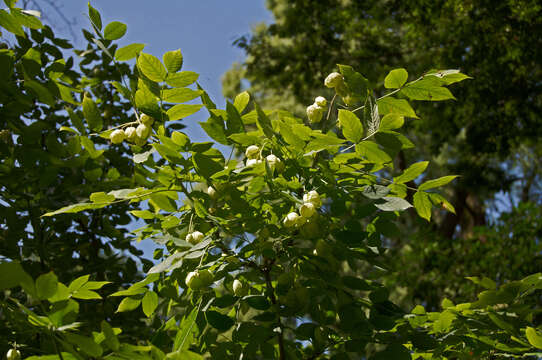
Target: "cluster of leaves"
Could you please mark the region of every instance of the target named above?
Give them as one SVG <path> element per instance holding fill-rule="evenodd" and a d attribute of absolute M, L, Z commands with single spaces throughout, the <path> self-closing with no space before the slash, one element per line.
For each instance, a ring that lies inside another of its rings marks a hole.
<path fill-rule="evenodd" d="M 266 5 L 273 17 L 270 22 L 254 27 L 250 33 L 239 38 L 235 43 L 247 53 L 241 65 L 236 63 L 224 77 L 223 93 L 231 98 L 247 84 L 263 106 L 284 108 L 301 115 L 305 107 L 324 87 L 321 80 L 337 62 L 347 62 L 367 77 L 377 92 L 381 90 L 385 75 L 394 67 L 406 67 L 410 73 L 420 74 L 432 68 L 458 68 L 475 79 L 453 87 L 458 102 L 420 103 L 415 109 L 420 119 L 405 126 L 404 131 L 417 146 L 410 151 L 398 153 L 397 167 L 404 170 L 411 161 L 431 160 L 427 175 L 435 178 L 449 173 L 462 175 L 446 188 L 447 196 L 456 209 L 456 213 L 436 212 L 430 224 L 410 216 L 403 217 L 399 226 L 402 233 L 409 235 L 393 241 L 395 253 L 418 249 L 413 257 L 420 266 L 406 266 L 399 261 L 388 281 L 397 288 L 409 287 L 403 302 L 412 305 L 424 298 L 430 308 L 437 308 L 443 296 L 462 302 L 466 286 L 462 276 L 473 274 L 470 263 L 486 263 L 483 274 L 495 280 L 516 280 L 531 274 L 520 267 L 502 279 L 501 256 L 488 260 L 483 251 L 469 263 L 450 261 L 463 258 L 480 239 L 472 234 L 481 231 L 491 232 L 503 209 L 513 208 L 519 202 L 530 202 L 541 209 L 541 168 L 542 148 L 539 141 L 542 106 L 540 80 L 542 72 L 542 8 L 539 2 L 528 0 L 499 0 L 472 2 L 452 0 L 419 1 L 415 0 L 365 1 L 323 0 L 315 3 L 302 0 L 267 0 Z M 508 233 L 504 232 L 480 246 L 492 253 L 508 254 Z M 538 273 L 542 270 L 542 263 L 535 261 L 536 252 L 521 251 Z M 425 286 L 417 286 L 416 281 L 432 273 Z M 458 275 L 452 278 L 440 274 L 453 272 Z"/>
<path fill-rule="evenodd" d="M 180 50 L 166 53 L 161 61 L 134 44 L 118 49 L 110 42 L 125 33 L 125 26 L 115 22 L 102 29 L 100 14 L 89 5 L 89 15 L 95 35 L 91 39 L 120 70 L 120 62 L 136 58 L 136 77 L 127 76 L 131 86 L 124 85 L 122 70 L 114 83 L 116 100 L 131 104 L 135 119 L 129 123 L 139 123 L 143 114 L 155 118 L 148 144 L 131 145 L 134 174 L 128 187 L 93 192 L 87 201 L 58 208 L 51 205 L 45 219 L 56 218 L 91 210 L 98 213 L 119 204 L 140 205 L 130 212 L 146 224 L 134 232 L 138 239 L 149 238 L 166 247 L 155 252 L 156 265 L 148 270 L 145 280 L 129 282 L 125 289 L 113 292 L 102 302 L 105 309 L 116 303 L 116 314 L 92 312 L 93 322 L 81 321 L 80 301 L 102 299 L 97 291 L 114 280 L 90 281 L 87 275 L 59 282 L 53 271 L 40 276 L 34 281 L 17 260 L 0 263 L 0 290 L 22 287 L 27 300 L 25 304 L 4 290 L 3 308 L 29 327 L 30 331 L 44 335 L 38 349 L 19 341 L 23 353 L 31 358 L 78 359 L 106 357 L 116 359 L 219 359 L 242 358 L 280 359 L 417 358 L 441 359 L 493 354 L 494 349 L 504 356 L 528 356 L 542 346 L 532 316 L 537 310 L 532 300 L 542 286 L 540 274 L 499 288 L 483 279 L 472 279 L 491 289 L 481 294 L 478 303 L 461 306 L 443 302 L 444 312 L 426 314 L 419 306 L 409 315 L 390 300 L 388 291 L 380 281 L 389 266 L 384 261 L 388 239 L 397 233 L 395 222 L 401 212 L 413 206 L 406 200 L 409 190 L 414 192 L 413 205 L 418 214 L 429 221 L 433 205 L 454 209 L 435 189 L 451 182 L 455 175 L 424 181 L 415 188 L 405 184 L 420 177 L 429 163 L 420 161 L 397 173 L 393 161 L 399 152 L 415 147 L 400 131 L 406 119 L 418 117 L 407 99 L 436 101 L 454 98 L 446 86 L 468 78 L 457 70 L 431 71 L 409 82 L 405 69 L 391 70 L 384 83 L 389 92 L 378 99 L 368 81 L 350 66 L 337 65 L 345 84 L 339 94 L 330 94 L 329 110 L 321 122 L 312 125 L 286 111 L 264 111 L 247 92 L 238 95 L 219 110 L 202 88 L 190 89 L 198 74 L 181 71 L 182 57 Z M 209 111 L 209 119 L 201 125 L 214 142 L 193 143 L 177 123 L 166 123 L 188 116 L 204 106 Z M 323 204 L 311 218 L 287 227 L 282 220 L 303 205 L 308 192 L 315 191 Z M 141 309 L 153 336 L 142 330 L 138 337 L 127 336 L 129 324 L 111 325 L 117 316 Z M 87 96 L 72 105 L 80 107 L 89 127 L 106 139 L 115 126 L 105 130 L 96 113 L 97 104 Z M 216 142 L 240 151 L 255 145 L 263 161 L 250 162 L 240 158 L 227 158 L 213 146 Z M 78 128 L 66 127 L 67 142 L 83 138 L 88 126 Z M 283 164 L 280 169 L 267 160 L 271 154 Z M 506 315 L 494 305 L 509 301 Z M 105 146 L 97 152 L 117 151 L 121 146 Z M 193 274 L 206 274 L 197 287 Z M 199 97 L 203 104 L 184 104 Z"/>

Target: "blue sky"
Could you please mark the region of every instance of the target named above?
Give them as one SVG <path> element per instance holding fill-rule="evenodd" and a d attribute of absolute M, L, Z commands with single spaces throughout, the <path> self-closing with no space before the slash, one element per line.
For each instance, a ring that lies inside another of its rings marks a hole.
<path fill-rule="evenodd" d="M 235 61 L 242 62 L 245 54 L 231 44 L 235 39 L 250 32 L 251 27 L 260 22 L 271 22 L 272 18 L 270 13 L 265 7 L 264 0 L 202 0 L 198 1 L 190 0 L 95 0 L 90 3 L 101 13 L 104 26 L 111 21 L 120 21 L 128 25 L 128 32 L 119 42 L 119 47 L 134 43 L 146 43 L 144 51 L 161 58 L 164 52 L 181 48 L 184 59 L 183 70 L 195 71 L 200 74 L 199 82 L 218 106 L 225 107 L 225 101 L 221 94 L 221 76 Z M 68 29 L 55 13 L 44 13 L 51 21 L 57 35 L 70 39 L 79 48 L 87 45 L 79 29 L 83 27 L 90 29 L 87 17 L 87 0 L 59 0 L 60 10 L 71 20 L 75 20 L 76 40 L 73 39 Z M 187 134 L 195 141 L 209 140 L 197 122 L 207 121 L 207 112 L 203 110 L 185 120 Z M 145 251 L 145 256 L 150 258 L 155 245 L 148 239 L 137 246 Z M 47 12 L 47 6 L 42 9 Z"/>

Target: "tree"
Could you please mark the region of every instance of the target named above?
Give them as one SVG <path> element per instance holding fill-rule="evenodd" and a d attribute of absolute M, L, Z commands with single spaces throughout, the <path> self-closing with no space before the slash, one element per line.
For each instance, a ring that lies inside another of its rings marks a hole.
<path fill-rule="evenodd" d="M 135 182 L 133 166 L 126 147 L 104 148 L 108 140 L 95 135 L 96 131 L 135 119 L 134 115 L 129 113 L 130 102 L 120 97 L 113 84 L 120 79 L 119 70 L 130 79 L 136 78 L 127 64 L 114 64 L 95 42 L 89 32 L 83 31 L 89 41 L 86 49 L 78 51 L 66 40 L 56 37 L 50 27 L 42 25 L 39 19 L 28 13 L 12 8 L 10 13 L 1 9 L 1 25 L 16 37 L 9 38 L 4 32 L 6 42 L 15 42 L 10 47 L 5 42 L 1 51 L 0 112 L 0 254 L 2 259 L 19 261 L 33 278 L 52 270 L 61 282 L 67 282 L 89 273 L 95 280 L 112 282 L 111 290 L 141 279 L 142 275 L 138 270 L 138 263 L 149 263 L 139 257 L 142 253 L 131 242 L 134 237 L 124 230 L 131 220 L 127 212 L 131 205 L 120 203 L 99 211 L 68 215 L 52 219 L 41 217 L 45 211 L 74 203 L 97 191 L 107 192 L 123 186 L 132 186 Z M 100 325 L 95 313 L 114 312 L 114 304 L 81 303 L 81 319 L 91 326 Z M 13 329 L 25 329 L 27 324 L 5 313 L 0 316 L 4 325 L 0 329 L 0 349 L 7 350 Z M 36 342 L 37 333 L 18 331 L 17 341 L 23 343 Z M 137 319 L 126 317 L 123 321 L 137 333 L 141 334 L 145 328 L 139 324 Z M 24 293 L 12 292 L 15 299 L 24 299 Z M 78 55 L 79 61 L 76 67 L 74 57 Z"/>
<path fill-rule="evenodd" d="M 410 188 L 415 210 L 422 218 L 430 218 L 433 205 L 453 207 L 437 190 L 455 180 L 456 174 L 423 181 L 415 188 L 406 184 L 424 174 L 427 162 L 412 163 L 396 177 L 390 175 L 397 153 L 415 146 L 400 130 L 414 111 L 409 102 L 397 96 L 415 97 L 420 88 L 428 102 L 454 98 L 448 87 L 469 77 L 456 70 L 435 70 L 409 82 L 405 69 L 394 69 L 385 77 L 385 94 L 379 97 L 364 76 L 347 65 L 339 65 L 339 73 L 332 73 L 324 80 L 333 96 L 318 96 L 302 119 L 284 110 L 264 110 L 247 91 L 239 94 L 221 110 L 196 83 L 198 74 L 182 70 L 182 54 L 179 49 L 165 53 L 162 60 L 144 52 L 139 43 L 116 49 L 115 40 L 124 34 L 126 26 L 114 21 L 103 29 L 98 11 L 89 5 L 93 42 L 117 65 L 119 80 L 114 85 L 113 98 L 131 104 L 135 119 L 104 129 L 95 128 L 97 116 L 88 94 L 71 111 L 81 111 L 88 123 L 78 128 L 66 126 L 67 142 L 90 130 L 111 141 L 100 150 L 123 153 L 129 145 L 134 169 L 130 186 L 105 192 L 100 186 L 86 200 L 46 212 L 42 218 L 57 219 L 83 212 L 120 211 L 126 216 L 127 207 L 112 207 L 126 202 L 135 206 L 129 212 L 147 224 L 135 232 L 139 238 L 150 238 L 166 246 L 166 252 L 156 252 L 157 265 L 145 264 L 146 278 L 126 284 L 126 288 L 101 297 L 116 275 L 107 273 L 97 281 L 84 275 L 60 281 L 53 271 L 31 277 L 27 263 L 11 258 L 0 263 L 1 314 L 7 320 L 9 341 L 15 342 L 9 358 L 50 359 L 123 358 L 150 359 L 259 358 L 263 359 L 368 358 L 374 359 L 527 357 L 541 355 L 542 338 L 537 329 L 542 276 L 538 274 L 499 286 L 490 279 L 472 276 L 471 281 L 485 288 L 476 302 L 456 304 L 444 298 L 441 312 L 428 312 L 420 305 L 410 313 L 393 303 L 381 280 L 387 266 L 386 243 L 401 212 L 413 206 L 406 199 Z M 201 125 L 214 141 L 194 143 L 174 123 L 204 107 L 209 111 L 209 120 Z M 0 20 L 5 30 L 18 31 L 22 12 L 12 5 Z M 242 151 L 243 157 L 226 159 L 214 146 L 217 142 Z M 135 59 L 135 73 L 122 71 L 121 63 Z M 18 65 L 12 49 L 6 49 L 7 63 Z M 144 321 L 147 328 L 131 328 L 133 322 Z M 202 104 L 185 104 L 200 97 Z M 15 73 L 8 73 L 7 84 L 15 78 Z M 122 85 L 122 79 L 131 79 L 129 87 Z M 100 302 L 102 312 L 92 306 Z M 50 150 L 39 150 L 44 157 Z"/>
<path fill-rule="evenodd" d="M 542 29 L 540 4 L 529 1 L 480 1 L 475 3 L 453 0 L 427 2 L 413 1 L 347 1 L 331 0 L 318 2 L 273 0 L 266 3 L 276 19 L 274 24 L 257 26 L 249 37 L 239 38 L 236 43 L 248 55 L 243 65 L 237 65 L 225 76 L 224 93 L 231 97 L 228 86 L 234 88 L 242 77 L 247 79 L 253 92 L 273 106 L 285 104 L 299 115 L 315 95 L 321 92 L 323 72 L 334 68 L 338 62 L 346 62 L 368 76 L 371 84 L 381 85 L 387 71 L 394 67 L 405 66 L 410 73 L 423 73 L 434 68 L 459 68 L 474 78 L 466 84 L 460 84 L 455 91 L 458 103 L 448 102 L 422 104 L 415 110 L 420 119 L 408 125 L 409 136 L 420 146 L 410 153 L 400 152 L 395 160 L 398 168 L 404 171 L 408 162 L 423 159 L 432 160 L 428 170 L 432 177 L 454 172 L 462 175 L 449 189 L 455 213 L 436 214 L 435 222 L 426 224 L 411 218 L 401 230 L 412 238 L 433 239 L 419 244 L 403 239 L 393 239 L 397 252 L 413 247 L 435 249 L 424 256 L 417 255 L 421 270 L 413 278 L 420 278 L 433 269 L 437 273 L 448 272 L 446 263 L 435 262 L 434 257 L 442 253 L 459 258 L 468 248 L 458 248 L 458 244 L 484 243 L 477 227 L 486 227 L 485 232 L 500 222 L 499 215 L 505 209 L 515 212 L 518 202 L 531 202 L 540 207 L 540 148 L 538 141 L 542 108 L 539 79 L 542 72 L 539 35 Z M 460 278 L 477 271 L 468 264 L 486 261 L 480 252 L 480 259 L 454 269 L 461 274 L 458 281 L 441 286 L 430 283 L 418 288 L 411 283 L 406 302 L 466 295 L 471 291 Z M 502 282 L 502 274 L 509 273 L 509 281 L 529 274 L 521 272 L 510 274 L 497 256 L 485 275 Z M 496 253 L 507 253 L 507 233 L 502 233 L 486 246 Z M 538 252 L 530 252 L 527 258 L 533 258 Z M 439 306 L 437 301 L 431 303 L 432 308 Z"/>

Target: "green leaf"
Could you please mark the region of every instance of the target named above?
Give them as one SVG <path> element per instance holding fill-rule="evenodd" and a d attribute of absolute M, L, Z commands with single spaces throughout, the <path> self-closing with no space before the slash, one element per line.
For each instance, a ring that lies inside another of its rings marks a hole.
<path fill-rule="evenodd" d="M 384 151 L 380 149 L 377 143 L 370 141 L 362 141 L 356 145 L 356 153 L 365 158 L 369 161 L 377 164 L 381 164 L 390 163 L 392 160 L 390 156 Z"/>
<path fill-rule="evenodd" d="M 402 87 L 408 79 L 408 75 L 407 71 L 403 68 L 398 68 L 400 69 L 395 69 L 389 72 L 389 73 L 385 78 L 384 82 L 384 86 L 389 89 L 396 89 Z"/>
<path fill-rule="evenodd" d="M 74 298 L 87 300 L 96 299 L 98 300 L 103 298 L 99 295 L 99 294 L 93 291 L 84 289 L 80 289 L 72 294 L 73 299 Z"/>
<path fill-rule="evenodd" d="M 190 313 L 184 317 L 179 326 L 179 329 L 175 338 L 173 350 L 181 350 L 181 351 L 186 349 L 192 344 L 188 341 L 192 334 L 193 330 L 193 326 L 199 313 L 199 308 L 194 308 Z"/>
<path fill-rule="evenodd" d="M 118 61 L 126 61 L 134 58 L 144 49 L 145 45 L 146 44 L 138 43 L 134 43 L 123 47 L 116 50 L 114 58 Z"/>
<path fill-rule="evenodd" d="M 414 118 L 418 118 L 414 111 L 410 105 L 407 100 L 401 99 L 397 99 L 390 96 L 377 100 L 379 114 L 383 115 L 391 113 L 394 114 Z"/>
<path fill-rule="evenodd" d="M 26 273 L 22 267 L 19 262 L 13 261 L 15 262 L 0 262 L 0 291 L 12 288 L 21 285 L 30 295 L 34 296 L 34 283 L 31 277 Z"/>
<path fill-rule="evenodd" d="M 525 331 L 527 339 L 531 345 L 539 349 L 542 349 L 542 335 L 538 334 L 536 330 L 537 329 L 535 329 L 531 327 L 527 327 Z"/>
<path fill-rule="evenodd" d="M 213 327 L 218 330 L 222 332 L 229 330 L 235 323 L 235 321 L 229 317 L 220 313 L 216 311 L 209 310 L 205 312 L 206 318 L 208 323 Z"/>
<path fill-rule="evenodd" d="M 146 292 L 142 300 L 142 307 L 144 314 L 148 317 L 150 317 L 158 306 L 158 296 L 155 292 L 151 291 L 147 291 L 149 292 Z"/>
<path fill-rule="evenodd" d="M 226 121 L 228 133 L 234 133 L 245 132 L 244 124 L 243 123 L 240 114 L 235 106 L 228 101 L 226 105 L 227 116 L 228 114 Z"/>
<path fill-rule="evenodd" d="M 155 151 L 154 147 L 150 150 L 142 153 L 134 154 L 133 157 L 133 162 L 137 164 L 145 162 Z"/>
<path fill-rule="evenodd" d="M 88 282 L 90 275 L 83 275 L 72 281 L 69 286 L 69 291 L 72 293 L 78 290 L 85 284 Z"/>
<path fill-rule="evenodd" d="M 477 277 L 464 277 L 467 279 L 478 285 L 479 285 L 489 290 L 496 290 L 497 286 L 497 285 L 494 280 L 491 279 L 486 277 L 481 278 Z"/>
<path fill-rule="evenodd" d="M 169 120 L 173 121 L 185 118 L 199 111 L 203 106 L 204 105 L 194 104 L 179 104 L 170 108 L 166 113 L 168 116 Z"/>
<path fill-rule="evenodd" d="M 198 173 L 205 178 L 208 179 L 214 174 L 218 172 L 223 170 L 224 168 L 220 163 L 215 161 L 210 157 L 206 155 L 198 153 L 194 153 L 192 157 L 193 163 Z"/>
<path fill-rule="evenodd" d="M 132 297 L 127 297 L 122 300 L 117 309 L 116 312 L 124 312 L 131 311 L 135 309 L 140 305 L 141 301 L 140 299 L 130 298 Z"/>
<path fill-rule="evenodd" d="M 162 91 L 161 96 L 162 100 L 166 102 L 177 103 L 183 103 L 194 99 L 201 96 L 202 92 L 198 90 L 193 90 L 189 88 L 173 88 L 175 89 L 170 89 Z"/>
<path fill-rule="evenodd" d="M 256 102 L 254 102 L 254 105 L 256 109 L 257 113 L 257 122 L 258 126 L 263 132 L 268 139 L 273 139 L 274 135 L 273 129 L 272 126 L 271 121 L 269 118 Z"/>
<path fill-rule="evenodd" d="M 123 23 L 117 21 L 113 21 L 106 26 L 104 30 L 104 38 L 107 40 L 115 40 L 119 39 L 124 36 L 127 30 L 127 26 Z"/>
<path fill-rule="evenodd" d="M 69 333 L 65 333 L 66 339 L 71 343 L 77 346 L 83 352 L 92 357 L 97 358 L 101 357 L 103 350 L 100 345 L 96 344 L 92 338 L 87 337 L 76 334 Z"/>
<path fill-rule="evenodd" d="M 370 199 L 379 199 L 384 197 L 391 191 L 388 187 L 376 184 L 372 184 L 374 185 L 367 185 L 367 186 L 363 188 L 362 193 L 364 196 Z"/>
<path fill-rule="evenodd" d="M 177 211 L 177 206 L 174 201 L 167 196 L 162 193 L 155 193 L 150 196 L 150 202 L 152 203 L 160 209 L 162 209 L 169 212 L 173 212 Z"/>
<path fill-rule="evenodd" d="M 43 28 L 43 25 L 39 18 L 33 15 L 24 13 L 23 11 L 30 12 L 26 10 L 20 11 L 22 10 L 14 9 L 10 11 L 12 15 L 18 22 L 20 24 L 31 29 L 39 29 Z M 54 39 L 57 40 L 61 40 L 59 39 Z M 58 45 L 58 43 L 54 44 Z"/>
<path fill-rule="evenodd" d="M 0 26 L 2 27 L 8 31 L 18 36 L 25 37 L 25 33 L 19 21 L 14 17 L 6 11 L 2 9 L 1 11 L 0 9 Z"/>
<path fill-rule="evenodd" d="M 179 71 L 182 67 L 183 61 L 183 57 L 180 49 L 178 49 L 178 50 L 166 52 L 163 56 L 163 61 L 165 65 L 168 72 L 171 73 L 175 73 Z"/>
<path fill-rule="evenodd" d="M 381 119 L 379 127 L 379 131 L 393 130 L 402 127 L 404 123 L 404 117 L 396 114 L 390 113 L 391 114 L 387 114 Z"/>
<path fill-rule="evenodd" d="M 37 294 L 38 298 L 44 300 L 54 296 L 57 290 L 58 284 L 58 280 L 56 276 L 53 272 L 49 272 L 38 277 L 36 281 L 36 286 Z"/>
<path fill-rule="evenodd" d="M 271 306 L 269 302 L 265 296 L 259 295 L 251 295 L 243 297 L 243 301 L 246 301 L 249 306 L 258 310 L 266 310 Z"/>
<path fill-rule="evenodd" d="M 427 190 L 433 188 L 439 187 L 447 184 L 459 176 L 457 175 L 449 175 L 451 176 L 446 176 L 436 179 L 430 180 L 425 182 L 419 186 L 419 190 Z"/>
<path fill-rule="evenodd" d="M 438 101 L 452 99 L 456 99 L 452 94 L 447 88 L 440 86 L 442 83 L 435 77 L 429 77 L 416 82 L 411 83 L 404 87 L 400 92 L 402 94 L 407 96 L 412 100 L 421 100 Z"/>
<path fill-rule="evenodd" d="M 102 27 L 102 22 L 100 14 L 97 10 L 90 5 L 90 2 L 88 2 L 88 6 L 89 16 L 90 19 L 92 24 L 96 27 L 98 31 L 101 31 Z"/>
<path fill-rule="evenodd" d="M 344 136 L 348 140 L 354 143 L 358 143 L 362 139 L 363 135 L 363 126 L 359 118 L 352 112 L 347 110 L 339 109 L 338 116 L 338 120 Z"/>
<path fill-rule="evenodd" d="M 26 80 L 23 85 L 27 89 L 31 90 L 37 97 L 40 101 L 52 107 L 55 103 L 55 100 L 49 89 L 44 86 L 40 82 L 32 80 Z"/>
<path fill-rule="evenodd" d="M 90 97 L 84 96 L 83 103 L 83 113 L 86 120 L 90 128 L 95 131 L 100 131 L 103 126 L 102 118 L 99 110 L 94 102 Z"/>
<path fill-rule="evenodd" d="M 119 349 L 120 344 L 114 331 L 110 325 L 104 320 L 102 320 L 101 325 L 101 329 L 104 334 L 105 338 L 105 343 L 111 350 L 116 351 Z"/>
<path fill-rule="evenodd" d="M 168 73 L 166 80 L 167 84 L 174 87 L 184 87 L 194 83 L 199 78 L 199 74 L 191 71 L 181 71 L 183 72 L 172 73 Z"/>
<path fill-rule="evenodd" d="M 94 203 L 110 203 L 115 200 L 115 197 L 111 195 L 106 194 L 103 192 L 99 192 L 97 193 L 92 193 L 90 196 L 90 201 Z"/>
<path fill-rule="evenodd" d="M 395 197 L 384 197 L 381 199 L 385 202 L 379 203 L 375 203 L 376 207 L 383 211 L 403 211 L 413 206 L 407 201 L 401 198 Z"/>
<path fill-rule="evenodd" d="M 394 178 L 394 182 L 398 184 L 405 183 L 411 181 L 415 179 L 424 172 L 427 167 L 429 163 L 428 161 L 424 161 L 413 164 L 402 173 L 401 175 Z"/>
<path fill-rule="evenodd" d="M 237 110 L 241 114 L 248 104 L 250 100 L 250 96 L 248 92 L 244 91 L 236 96 L 234 100 L 234 105 Z"/>
<path fill-rule="evenodd" d="M 344 76 L 345 82 L 349 90 L 356 95 L 361 97 L 361 102 L 363 103 L 367 95 L 368 89 L 368 80 L 359 73 L 353 70 L 352 66 L 344 65 L 340 65 L 339 63 L 338 67 L 340 73 Z"/>
<path fill-rule="evenodd" d="M 428 194 L 422 191 L 417 191 L 413 197 L 414 206 L 419 216 L 429 221 L 431 217 L 431 213 L 432 203 L 429 198 Z"/>
<path fill-rule="evenodd" d="M 141 53 L 138 58 L 137 63 L 138 67 L 147 78 L 151 80 L 156 82 L 160 82 L 165 80 L 167 76 L 167 72 L 165 68 L 158 58 L 150 54 L 145 53 Z"/>

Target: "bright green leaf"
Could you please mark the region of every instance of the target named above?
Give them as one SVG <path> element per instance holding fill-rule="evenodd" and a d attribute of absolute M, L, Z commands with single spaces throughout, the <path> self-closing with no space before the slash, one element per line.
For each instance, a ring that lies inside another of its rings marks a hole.
<path fill-rule="evenodd" d="M 403 68 L 398 68 L 400 69 L 395 69 L 389 72 L 384 81 L 384 86 L 389 89 L 396 89 L 402 87 L 408 79 L 408 75 L 407 71 Z"/>
<path fill-rule="evenodd" d="M 106 26 L 104 30 L 104 38 L 107 40 L 115 40 L 119 39 L 124 36 L 127 30 L 127 26 L 123 23 L 117 21 L 113 21 Z"/>
<path fill-rule="evenodd" d="M 146 292 L 142 300 L 142 308 L 144 313 L 147 317 L 151 316 L 158 305 L 158 296 L 155 292 L 151 291 L 147 291 L 149 292 Z"/>
<path fill-rule="evenodd" d="M 354 143 L 358 143 L 362 139 L 363 135 L 363 126 L 359 118 L 352 112 L 347 110 L 339 109 L 338 116 L 338 120 L 344 136 L 348 140 Z"/>
<path fill-rule="evenodd" d="M 446 176 L 436 179 L 430 180 L 425 182 L 419 186 L 419 190 L 427 190 L 429 189 L 443 186 L 447 184 L 459 176 L 457 175 L 449 175 L 451 176 Z"/>
<path fill-rule="evenodd" d="M 38 298 L 44 300 L 54 296 L 57 290 L 58 284 L 58 280 L 56 276 L 53 272 L 49 272 L 38 277 L 36 281 L 36 286 L 37 294 Z"/>
<path fill-rule="evenodd" d="M 134 58 L 144 49 L 145 45 L 145 44 L 138 43 L 134 43 L 123 47 L 116 50 L 114 58 L 118 61 L 126 61 Z"/>
<path fill-rule="evenodd" d="M 140 53 L 137 62 L 138 67 L 147 78 L 153 81 L 157 82 L 161 82 L 165 80 L 167 76 L 167 72 L 164 66 L 159 59 L 154 56 L 150 54 L 144 53 Z"/>
<path fill-rule="evenodd" d="M 400 175 L 394 178 L 394 182 L 398 184 L 403 183 L 405 183 L 411 181 L 415 179 L 424 172 L 427 167 L 429 163 L 428 161 L 423 161 L 421 162 L 415 163 L 410 166 Z"/>
<path fill-rule="evenodd" d="M 431 212 L 432 204 L 429 198 L 428 194 L 422 191 L 418 191 L 414 194 L 413 198 L 414 206 L 419 216 L 429 221 L 431 217 Z"/>
<path fill-rule="evenodd" d="M 183 63 L 183 57 L 180 49 L 178 49 L 178 50 L 166 52 L 163 56 L 163 61 L 165 65 L 168 72 L 170 73 L 174 73 L 178 72 L 181 68 Z"/>

